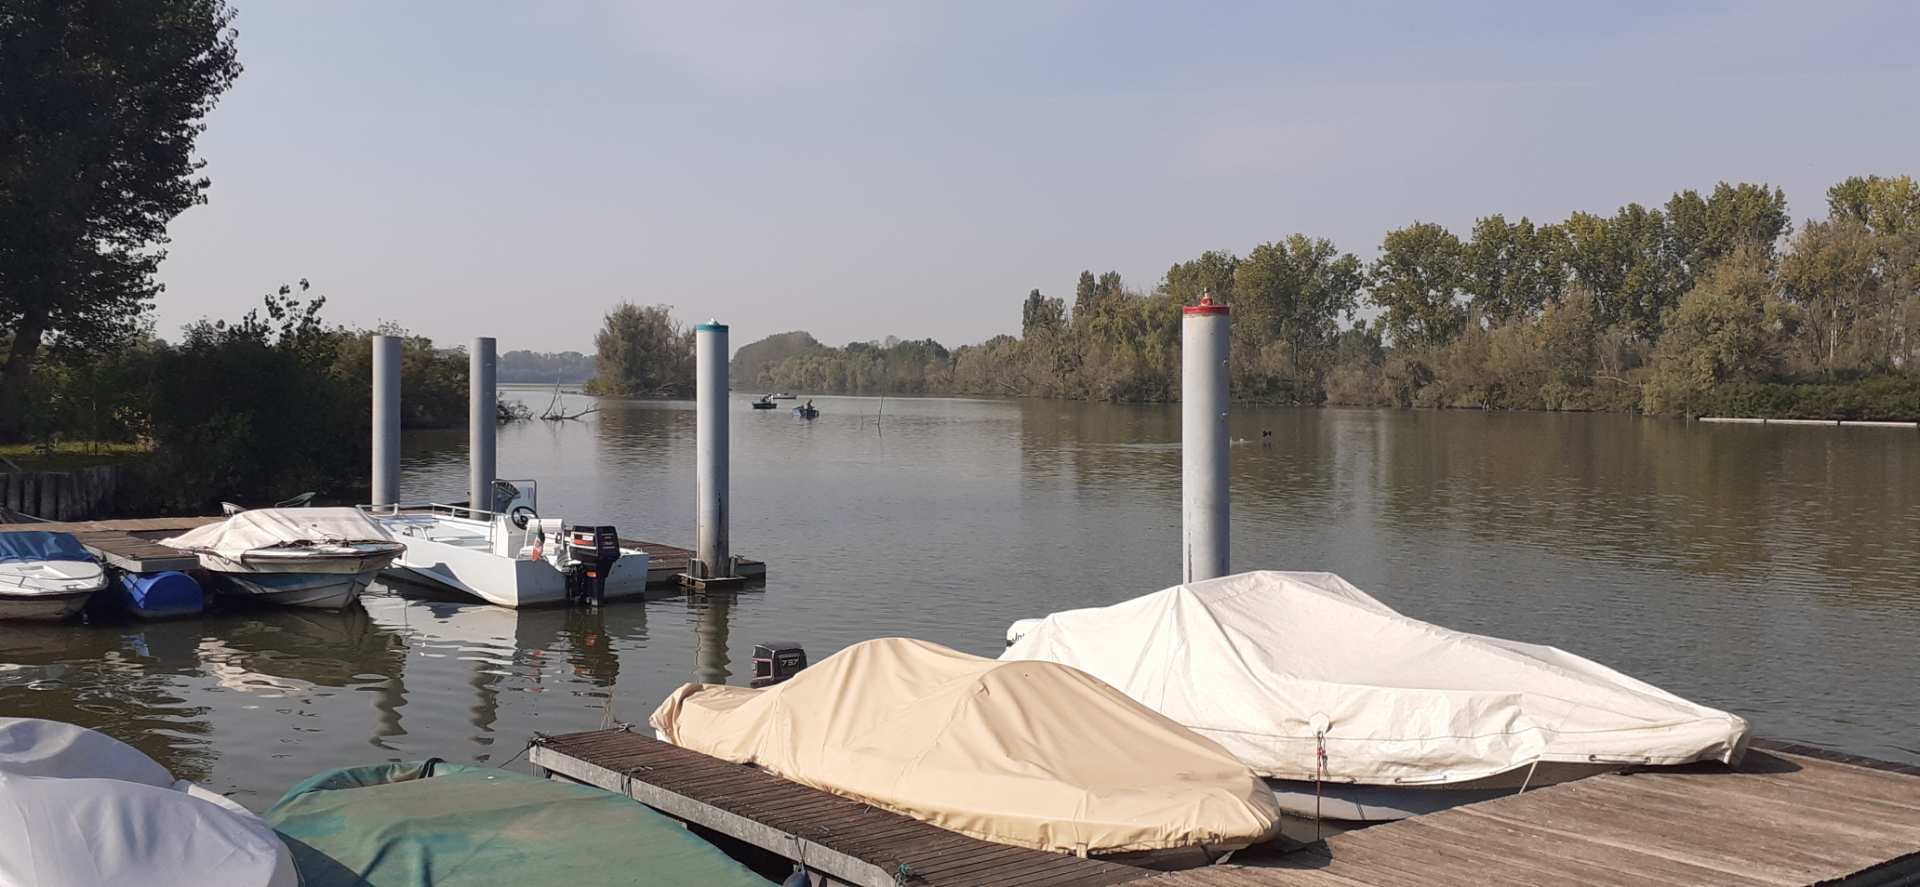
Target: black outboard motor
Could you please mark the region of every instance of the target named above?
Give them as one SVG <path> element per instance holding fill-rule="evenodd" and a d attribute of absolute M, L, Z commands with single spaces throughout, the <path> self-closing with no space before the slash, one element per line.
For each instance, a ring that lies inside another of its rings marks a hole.
<path fill-rule="evenodd" d="M 574 525 L 568 536 L 569 567 L 566 575 L 568 601 L 598 606 L 604 599 L 604 589 L 607 575 L 620 556 L 619 540 L 614 526 Z"/>
<path fill-rule="evenodd" d="M 750 682 L 751 687 L 758 688 L 780 683 L 792 677 L 808 665 L 806 653 L 798 643 L 773 641 L 756 644 L 753 649 L 753 676 Z"/>

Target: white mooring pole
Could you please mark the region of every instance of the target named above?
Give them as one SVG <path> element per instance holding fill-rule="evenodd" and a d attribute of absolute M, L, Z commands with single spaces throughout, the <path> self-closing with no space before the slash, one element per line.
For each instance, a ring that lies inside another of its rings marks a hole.
<path fill-rule="evenodd" d="M 1214 304 L 1207 293 L 1198 305 L 1183 308 L 1182 361 L 1182 486 L 1183 499 L 1182 582 L 1193 582 L 1227 575 L 1230 571 L 1229 546 L 1229 489 L 1228 366 L 1230 315 L 1228 306 Z"/>
<path fill-rule="evenodd" d="M 697 401 L 696 438 L 697 526 L 696 558 L 701 563 L 695 578 L 727 578 L 732 576 L 728 532 L 729 431 L 728 404 L 728 326 L 711 320 L 696 326 Z"/>
<path fill-rule="evenodd" d="M 389 505 L 397 503 L 399 497 L 401 362 L 401 338 L 393 336 L 373 336 L 372 341 L 372 430 L 371 505 Z"/>
<path fill-rule="evenodd" d="M 470 432 L 469 437 L 469 508 L 492 510 L 492 487 L 497 476 L 496 453 L 497 412 L 496 339 L 489 337 L 475 337 L 470 347 L 469 387 Z"/>

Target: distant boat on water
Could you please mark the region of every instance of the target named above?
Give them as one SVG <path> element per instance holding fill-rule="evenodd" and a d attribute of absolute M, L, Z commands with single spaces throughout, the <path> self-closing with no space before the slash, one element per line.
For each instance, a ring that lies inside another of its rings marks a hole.
<path fill-rule="evenodd" d="M 820 411 L 809 403 L 804 405 L 796 407 L 792 410 L 794 415 L 801 418 L 811 420 L 816 418 L 820 415 Z"/>
<path fill-rule="evenodd" d="M 774 409 L 777 405 L 771 395 L 768 395 L 751 402 L 752 408 L 758 410 L 767 410 Z"/>
<path fill-rule="evenodd" d="M 790 400 L 797 399 L 795 394 L 785 392 L 781 392 L 770 396 L 772 400 Z"/>

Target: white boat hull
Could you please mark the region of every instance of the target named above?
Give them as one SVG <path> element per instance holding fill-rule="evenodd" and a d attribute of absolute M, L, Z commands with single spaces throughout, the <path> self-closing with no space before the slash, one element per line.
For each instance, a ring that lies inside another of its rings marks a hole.
<path fill-rule="evenodd" d="M 311 573 L 305 574 L 212 573 L 218 580 L 216 590 L 220 593 L 275 605 L 334 610 L 350 607 L 379 573 L 378 569 L 356 574 Z"/>
<path fill-rule="evenodd" d="M 61 621 L 71 617 L 83 608 L 94 593 L 89 591 L 60 594 L 39 594 L 23 595 L 0 592 L 0 621 Z"/>
<path fill-rule="evenodd" d="M 0 621 L 59 621 L 72 617 L 83 608 L 94 594 L 107 585 L 105 570 L 95 562 L 51 560 L 47 561 L 11 562 L 0 565 Z"/>
<path fill-rule="evenodd" d="M 513 608 L 563 605 L 567 600 L 565 575 L 549 561 L 501 557 L 488 551 L 451 545 L 397 534 L 396 538 L 408 545 L 406 552 L 394 562 L 392 571 L 402 580 L 435 587 L 499 606 Z M 605 601 L 643 597 L 647 585 L 648 559 L 644 552 L 624 552 L 609 572 L 605 589 Z"/>
<path fill-rule="evenodd" d="M 1525 767 L 1488 777 L 1460 782 L 1423 785 L 1384 785 L 1325 782 L 1317 785 L 1310 780 L 1265 779 L 1284 813 L 1309 819 L 1314 817 L 1353 824 L 1393 821 L 1514 794 L 1524 789 L 1533 789 L 1619 770 L 1624 765 L 1547 762 L 1532 768 Z"/>
<path fill-rule="evenodd" d="M 249 557 L 239 562 L 204 551 L 200 556 L 201 565 L 215 580 L 214 589 L 217 593 L 277 605 L 332 610 L 342 610 L 353 605 L 371 581 L 393 562 L 396 552 L 358 555 L 313 555 L 305 557 L 280 556 L 271 558 Z"/>

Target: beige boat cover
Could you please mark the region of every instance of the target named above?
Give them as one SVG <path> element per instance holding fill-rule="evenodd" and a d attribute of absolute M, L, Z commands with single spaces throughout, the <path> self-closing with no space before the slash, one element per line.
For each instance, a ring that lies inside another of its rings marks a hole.
<path fill-rule="evenodd" d="M 663 739 L 729 761 L 756 765 L 787 779 L 865 802 L 980 839 L 1048 851 L 1102 853 L 1198 846 L 1225 852 L 1265 839 L 1278 826 L 1279 810 L 1269 788 L 1227 752 L 1078 670 L 1046 663 L 994 661 L 914 639 L 881 639 L 856 644 L 806 669 L 787 682 L 763 690 L 687 683 L 668 697 L 651 716 Z"/>
<path fill-rule="evenodd" d="M 247 551 L 297 543 L 391 541 L 391 535 L 360 510 L 350 507 L 314 507 L 310 508 L 270 508 L 241 511 L 220 522 L 204 525 L 182 534 L 159 540 L 160 545 L 196 552 L 210 552 L 229 558 L 236 558 Z"/>
<path fill-rule="evenodd" d="M 1406 617 L 1330 573 L 1252 572 L 1174 587 L 1115 605 L 1050 614 L 1005 650 L 1001 660 L 1047 660 L 1080 668 L 1227 748 L 1263 776 L 1310 781 L 1316 774 L 1317 732 L 1324 730 L 1327 779 L 1371 784 L 1442 784 L 1486 777 L 1542 761 L 1666 765 L 1708 760 L 1736 762 L 1746 746 L 1748 724 L 1736 715 L 1702 706 L 1558 648 L 1463 633 Z"/>

